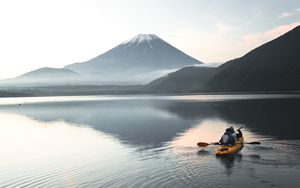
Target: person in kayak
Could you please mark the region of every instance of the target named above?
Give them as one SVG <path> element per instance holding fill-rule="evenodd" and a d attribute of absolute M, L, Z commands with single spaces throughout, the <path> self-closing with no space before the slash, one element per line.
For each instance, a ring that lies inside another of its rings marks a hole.
<path fill-rule="evenodd" d="M 229 127 L 231 128 L 227 128 L 225 132 L 221 138 L 219 142 L 220 145 L 234 145 L 237 140 L 241 137 L 242 137 L 242 133 L 240 129 L 241 129 L 241 128 L 237 130 L 239 132 L 237 133 L 236 133 L 233 127 Z"/>

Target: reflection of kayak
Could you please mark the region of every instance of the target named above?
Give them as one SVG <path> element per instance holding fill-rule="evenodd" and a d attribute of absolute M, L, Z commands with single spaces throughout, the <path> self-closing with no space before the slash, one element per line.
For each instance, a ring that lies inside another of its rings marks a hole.
<path fill-rule="evenodd" d="M 244 144 L 244 140 L 242 136 L 238 141 L 236 141 L 234 145 L 230 146 L 225 145 L 221 145 L 217 146 L 215 154 L 218 155 L 237 154 L 235 153 L 237 153 L 242 149 Z"/>

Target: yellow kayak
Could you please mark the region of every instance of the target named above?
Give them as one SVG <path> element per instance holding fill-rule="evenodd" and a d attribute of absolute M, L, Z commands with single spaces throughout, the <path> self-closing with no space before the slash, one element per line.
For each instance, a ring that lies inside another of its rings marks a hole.
<path fill-rule="evenodd" d="M 222 155 L 235 154 L 239 152 L 243 147 L 244 143 L 244 138 L 242 137 L 237 141 L 236 141 L 234 145 L 230 146 L 225 145 L 221 145 L 217 146 L 215 153 L 217 155 Z"/>

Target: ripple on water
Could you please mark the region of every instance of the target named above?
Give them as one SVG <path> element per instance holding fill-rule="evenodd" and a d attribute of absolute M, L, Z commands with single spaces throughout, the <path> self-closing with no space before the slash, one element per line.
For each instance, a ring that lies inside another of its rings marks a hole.
<path fill-rule="evenodd" d="M 287 147 L 279 144 L 272 146 L 246 146 L 240 155 L 235 156 L 234 161 L 224 158 L 216 158 L 213 154 L 213 149 L 209 148 L 205 149 L 193 148 L 188 147 L 161 149 L 156 149 L 153 153 L 150 149 L 143 154 L 139 154 L 129 160 L 125 156 L 123 160 L 104 162 L 98 160 L 88 163 L 75 165 L 74 160 L 64 164 L 64 167 L 58 165 L 45 169 L 35 167 L 15 180 L 1 185 L 1 187 L 60 187 L 64 186 L 71 187 L 147 187 L 204 187 L 219 187 L 223 176 L 224 168 L 220 172 L 220 167 L 233 168 L 229 165 L 236 165 L 237 160 L 243 161 L 244 165 L 252 166 L 254 170 L 257 165 L 288 165 L 276 158 L 268 158 L 265 148 L 273 147 L 267 150 L 273 152 L 283 151 Z M 268 180 L 269 179 L 257 179 L 258 183 L 269 184 L 275 184 Z M 253 170 L 251 177 L 254 178 L 258 176 Z M 219 177 L 221 181 L 215 181 Z M 216 165 L 218 160 L 220 165 Z M 238 168 L 238 173 L 242 170 Z M 176 149 L 176 152 L 171 151 Z M 257 151 L 255 154 L 253 151 Z M 147 157 L 149 155 L 152 157 Z"/>

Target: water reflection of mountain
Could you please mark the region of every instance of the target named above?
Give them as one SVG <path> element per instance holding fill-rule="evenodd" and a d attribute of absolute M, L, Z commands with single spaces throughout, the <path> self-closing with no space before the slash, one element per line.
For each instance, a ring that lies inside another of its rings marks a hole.
<path fill-rule="evenodd" d="M 267 135 L 282 139 L 300 139 L 299 130 L 300 132 L 300 118 L 299 114 L 300 108 L 300 99 L 266 99 L 264 100 L 240 100 L 230 101 L 197 103 L 175 102 L 168 106 L 167 110 L 184 118 L 189 119 L 194 119 L 200 117 L 210 118 L 214 116 L 222 119 L 230 123 L 237 124 L 243 124 L 253 132 L 257 132 L 263 135 Z"/>
<path fill-rule="evenodd" d="M 108 101 L 82 101 L 45 103 L 27 104 L 20 106 L 4 106 L 0 107 L 0 111 L 11 112 L 25 115 L 40 121 L 57 121 L 62 120 L 69 123 L 80 125 L 86 125 L 105 133 L 113 135 L 125 143 L 137 146 L 148 147 L 158 147 L 175 137 L 178 133 L 183 132 L 188 128 L 195 124 L 194 119 L 184 119 L 179 116 L 171 115 L 168 111 L 162 110 L 160 106 L 164 106 L 166 102 L 156 102 L 137 100 L 112 100 Z"/>
<path fill-rule="evenodd" d="M 157 100 L 119 100 L 97 101 L 84 101 L 62 102 L 27 104 L 20 106 L 1 106 L 0 111 L 16 113 L 25 115 L 41 121 L 53 121 L 62 120 L 73 124 L 90 126 L 99 131 L 116 136 L 120 140 L 125 143 L 136 146 L 149 147 L 159 147 L 164 143 L 170 141 L 180 133 L 185 131 L 189 128 L 206 119 L 220 118 L 227 122 L 235 124 L 243 124 L 252 131 L 257 132 L 263 135 L 269 135 L 284 139 L 299 139 L 300 121 L 298 114 L 300 107 L 300 100 L 294 99 L 270 99 L 268 100 L 244 100 L 213 102 L 191 102 L 179 101 Z"/>

